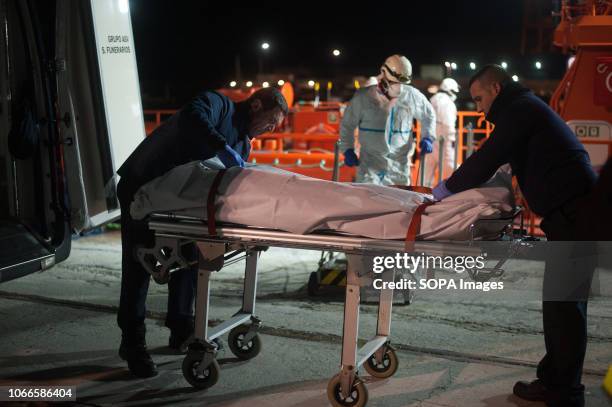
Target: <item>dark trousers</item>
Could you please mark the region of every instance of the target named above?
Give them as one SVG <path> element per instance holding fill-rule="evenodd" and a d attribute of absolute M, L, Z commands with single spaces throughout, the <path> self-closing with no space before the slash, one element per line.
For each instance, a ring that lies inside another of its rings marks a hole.
<path fill-rule="evenodd" d="M 138 336 L 143 334 L 146 309 L 145 305 L 150 279 L 150 275 L 135 257 L 135 248 L 140 245 L 150 246 L 154 245 L 154 234 L 147 226 L 146 222 L 132 219 L 129 212 L 129 207 L 137 188 L 122 179 L 118 186 L 118 194 L 121 207 L 122 274 L 120 301 L 117 321 L 125 337 Z M 172 329 L 179 329 L 183 330 L 193 325 L 193 312 L 197 274 L 197 269 L 184 269 L 172 273 L 168 286 L 169 293 L 166 320 L 166 326 Z"/>
<path fill-rule="evenodd" d="M 580 241 L 575 233 L 576 203 L 573 202 L 544 218 L 541 225 L 548 238 L 544 248 L 546 252 L 546 262 L 543 289 L 543 325 L 546 353 L 537 368 L 537 376 L 550 391 L 547 401 L 548 406 L 584 406 L 584 387 L 581 383 L 582 372 L 587 343 L 587 303 L 596 257 L 593 242 Z"/>

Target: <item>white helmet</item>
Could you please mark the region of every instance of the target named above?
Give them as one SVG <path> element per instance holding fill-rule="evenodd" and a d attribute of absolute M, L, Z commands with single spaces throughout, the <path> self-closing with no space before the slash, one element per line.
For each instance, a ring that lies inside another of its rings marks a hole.
<path fill-rule="evenodd" d="M 408 84 L 411 82 L 412 72 L 412 67 L 410 61 L 404 56 L 395 54 L 387 58 L 381 67 L 381 72 L 384 78 L 389 81 L 402 83 L 403 84 Z"/>
<path fill-rule="evenodd" d="M 371 76 L 365 81 L 364 86 L 364 87 L 368 87 L 370 86 L 377 85 L 378 81 L 376 77 L 375 76 Z"/>
<path fill-rule="evenodd" d="M 459 93 L 459 86 L 458 84 L 454 79 L 450 78 L 444 78 L 440 84 L 439 88 L 441 91 Z"/>

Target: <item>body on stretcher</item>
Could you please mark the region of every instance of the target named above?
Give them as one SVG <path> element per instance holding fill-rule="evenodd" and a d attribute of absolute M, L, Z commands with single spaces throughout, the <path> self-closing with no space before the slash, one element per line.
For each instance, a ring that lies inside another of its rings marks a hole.
<path fill-rule="evenodd" d="M 372 283 L 370 257 L 407 253 L 437 256 L 479 256 L 482 251 L 476 243 L 479 239 L 495 239 L 508 232 L 508 226 L 517 212 L 505 201 L 510 194 L 503 188 L 479 189 L 433 205 L 427 195 L 364 184 L 343 184 L 311 179 L 282 171 L 257 168 L 213 170 L 197 162 L 178 167 L 141 188 L 131 207 L 132 218 L 139 219 L 148 218 L 148 225 L 155 235 L 155 247 L 138 249 L 137 257 L 157 282 L 166 282 L 173 270 L 193 265 L 197 261 L 198 272 L 194 339 L 183 362 L 183 375 L 195 388 L 206 389 L 217 383 L 220 369 L 215 359 L 217 346 L 212 340 L 228 332 L 229 347 L 239 359 L 255 358 L 261 348 L 261 340 L 257 334 L 261 321 L 255 314 L 258 258 L 266 247 L 281 247 L 346 253 L 347 262 L 341 370 L 328 384 L 328 399 L 333 406 L 364 406 L 367 401 L 367 389 L 356 373 L 362 367 L 374 377 L 391 377 L 399 365 L 394 349 L 389 345 L 393 289 L 380 289 L 376 334 L 362 348 L 357 347 L 359 317 L 360 287 Z M 222 324 L 209 329 L 210 277 L 228 262 L 236 261 L 241 254 L 246 258 L 242 307 Z M 185 257 L 183 247 L 196 243 L 199 255 L 197 260 Z M 393 282 L 395 270 L 390 269 L 377 276 L 385 282 Z"/>
<path fill-rule="evenodd" d="M 360 287 L 372 284 L 371 270 L 364 270 L 367 256 L 393 255 L 397 253 L 424 253 L 434 256 L 478 256 L 483 252 L 478 243 L 478 222 L 470 225 L 474 238 L 466 242 L 415 241 L 375 239 L 344 234 L 319 232 L 305 235 L 275 230 L 217 223 L 211 228 L 210 222 L 197 218 L 169 213 L 151 214 L 147 223 L 156 236 L 154 247 L 138 249 L 138 258 L 157 281 L 165 282 L 172 271 L 193 264 L 195 259 L 186 259 L 182 254 L 184 245 L 196 244 L 199 250 L 195 334 L 182 365 L 184 378 L 196 388 L 206 389 L 214 385 L 219 378 L 220 368 L 215 359 L 217 347 L 213 340 L 229 331 L 228 342 L 231 351 L 239 358 L 245 360 L 255 357 L 263 346 L 257 332 L 262 322 L 255 314 L 255 305 L 257 281 L 257 263 L 261 253 L 269 247 L 295 248 L 308 250 L 341 252 L 347 254 L 347 266 L 341 363 L 340 372 L 329 381 L 327 392 L 328 398 L 332 406 L 364 406 L 367 402 L 367 388 L 357 373 L 362 366 L 371 376 L 383 378 L 392 376 L 397 369 L 399 361 L 390 343 L 391 317 L 393 289 L 380 289 L 376 332 L 372 339 L 359 349 L 357 345 L 359 319 Z M 214 328 L 208 328 L 209 315 L 210 281 L 212 273 L 241 257 L 246 259 L 242 307 L 232 317 Z M 492 222 L 496 223 L 498 230 L 497 239 L 509 238 L 513 219 L 521 210 L 517 209 L 511 214 L 500 218 L 483 220 L 489 224 L 484 228 L 490 233 Z M 386 270 L 379 276 L 385 283 L 394 281 L 394 270 Z M 489 271 L 498 273 L 505 259 L 501 255 L 499 263 Z"/>

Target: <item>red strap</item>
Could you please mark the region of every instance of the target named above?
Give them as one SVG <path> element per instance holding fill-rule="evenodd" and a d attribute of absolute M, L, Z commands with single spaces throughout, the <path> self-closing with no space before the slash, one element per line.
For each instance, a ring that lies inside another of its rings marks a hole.
<path fill-rule="evenodd" d="M 410 252 L 414 250 L 414 243 L 418 234 L 420 230 L 421 220 L 422 215 L 425 209 L 436 202 L 427 202 L 418 206 L 413 215 L 409 226 L 407 232 L 405 242 L 405 249 Z M 421 193 L 432 194 L 432 189 L 428 187 L 420 186 L 391 185 L 391 187 L 409 191 Z"/>
<path fill-rule="evenodd" d="M 410 191 L 421 193 L 432 194 L 432 189 L 428 187 L 420 186 L 416 186 L 396 185 L 391 185 L 391 187 L 400 189 Z"/>
<path fill-rule="evenodd" d="M 224 175 L 226 171 L 224 168 L 223 170 L 219 170 L 214 179 L 208 194 L 207 201 L 207 218 L 208 234 L 212 236 L 216 235 L 216 227 L 215 216 L 216 212 L 215 207 L 215 200 L 218 190 L 219 186 Z"/>
<path fill-rule="evenodd" d="M 406 236 L 405 243 L 405 247 L 406 251 L 411 252 L 414 250 L 414 244 L 417 236 L 420 230 L 421 222 L 421 218 L 424 211 L 427 207 L 432 205 L 436 202 L 426 202 L 419 205 L 415 211 L 412 217 Z"/>

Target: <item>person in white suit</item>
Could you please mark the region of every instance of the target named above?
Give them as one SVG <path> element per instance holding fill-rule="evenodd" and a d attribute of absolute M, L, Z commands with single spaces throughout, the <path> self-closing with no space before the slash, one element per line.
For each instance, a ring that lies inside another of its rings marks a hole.
<path fill-rule="evenodd" d="M 422 153 L 432 153 L 435 140 L 435 115 L 433 107 L 424 95 L 411 85 L 412 67 L 410 62 L 406 57 L 399 55 L 392 55 L 383 63 L 377 84 L 360 89 L 355 94 L 345 112 L 340 129 L 340 148 L 344 153 L 344 161 L 347 166 L 358 166 L 356 181 L 384 185 L 410 185 L 410 162 L 415 150 L 415 138 L 412 130 L 414 118 L 421 122 L 421 139 L 419 147 Z M 355 132 L 358 128 L 360 149 L 358 157 L 355 151 Z"/>
<path fill-rule="evenodd" d="M 456 144 L 456 131 L 457 109 L 455 103 L 457 93 L 459 93 L 459 85 L 453 78 L 444 78 L 440 84 L 439 90 L 430 100 L 436 114 L 436 131 L 437 141 L 434 145 L 432 154 L 428 155 L 425 160 L 425 166 L 424 186 L 431 187 L 435 184 L 436 169 L 440 169 L 440 159 L 442 159 L 442 175 L 438 178 L 441 180 L 448 178 L 454 170 L 455 166 Z"/>

